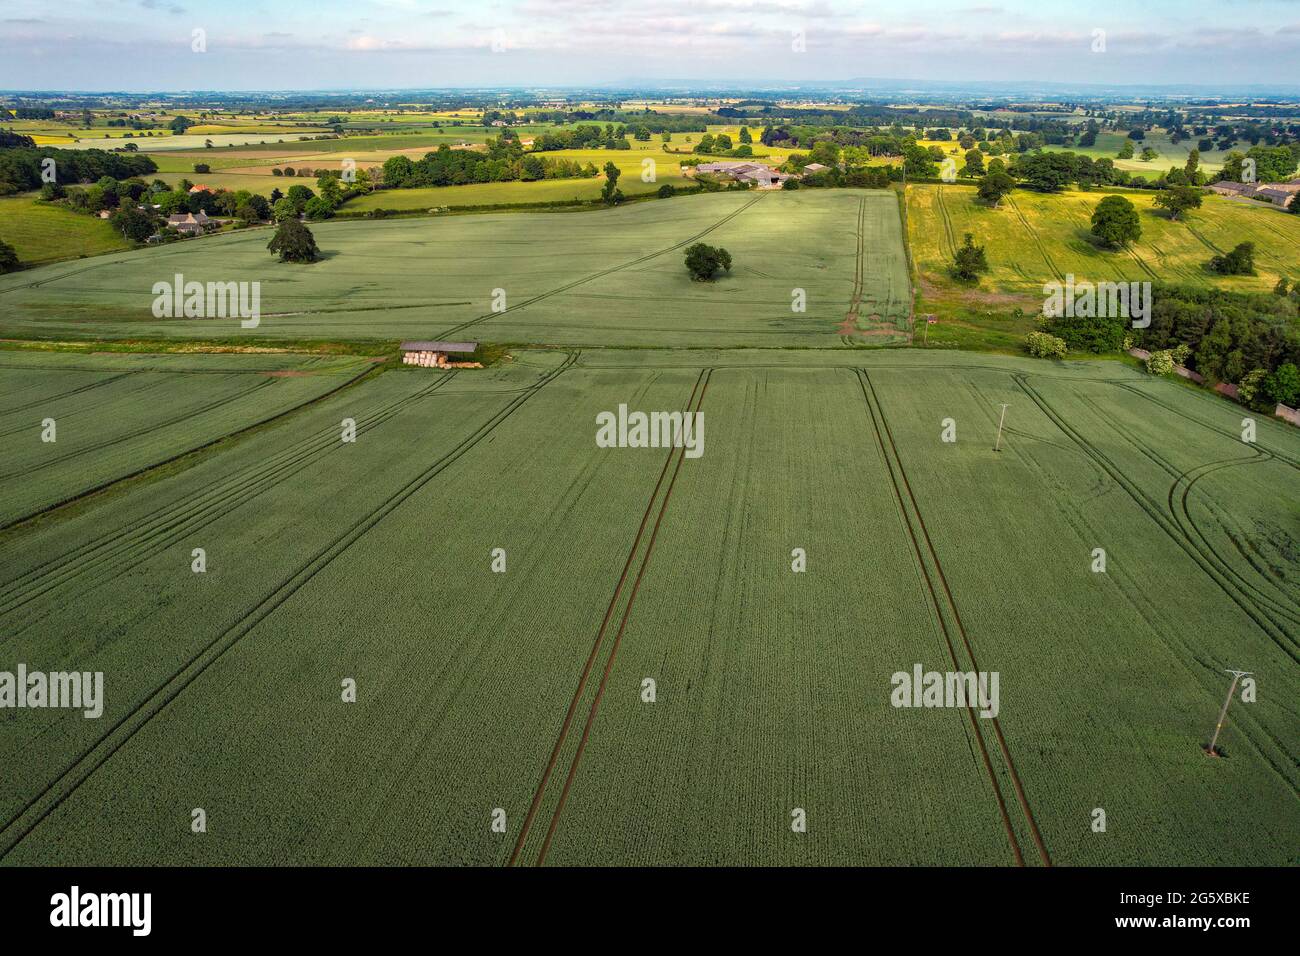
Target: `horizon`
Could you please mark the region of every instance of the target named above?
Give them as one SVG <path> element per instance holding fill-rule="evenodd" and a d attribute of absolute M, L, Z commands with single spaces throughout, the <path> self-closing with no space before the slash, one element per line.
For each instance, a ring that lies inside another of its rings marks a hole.
<path fill-rule="evenodd" d="M 699 85 L 766 83 L 778 86 L 828 83 L 807 78 L 812 72 L 847 77 L 830 83 L 851 83 L 865 76 L 906 76 L 909 83 L 1048 84 L 1047 76 L 1082 76 L 1078 86 L 1296 88 L 1294 64 L 1300 56 L 1300 5 L 1292 0 L 1237 0 L 1224 4 L 1185 4 L 1156 0 L 1137 12 L 1117 0 L 1100 0 L 1083 13 L 1058 0 L 1043 3 L 967 4 L 951 9 L 936 0 L 892 0 L 863 13 L 838 0 L 669 0 L 647 11 L 626 0 L 508 1 L 471 11 L 451 11 L 434 0 L 287 1 L 272 9 L 204 0 L 70 0 L 52 15 L 39 0 L 12 0 L 0 26 L 0 87 L 6 90 L 104 92 L 279 91 L 603 87 L 681 82 L 682 62 L 688 59 Z M 112 90 L 101 87 L 104 63 L 111 63 L 115 78 Z M 1218 25 L 1226 8 L 1237 14 L 1233 26 Z M 766 74 L 763 80 L 734 79 L 755 72 Z M 203 50 L 196 50 L 195 31 L 203 31 Z"/>

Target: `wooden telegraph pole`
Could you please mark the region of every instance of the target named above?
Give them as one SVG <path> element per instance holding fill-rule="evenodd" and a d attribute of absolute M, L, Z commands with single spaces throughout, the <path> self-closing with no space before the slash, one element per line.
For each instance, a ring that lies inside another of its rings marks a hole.
<path fill-rule="evenodd" d="M 1228 669 L 1224 671 L 1231 674 L 1233 678 L 1226 698 L 1222 708 L 1210 743 L 1206 751 L 1207 755 L 1214 757 L 1219 756 L 1216 746 L 1218 737 L 1223 725 L 1232 698 L 1241 677 L 1246 676 L 1252 676 L 1252 672 L 1247 672 Z"/>

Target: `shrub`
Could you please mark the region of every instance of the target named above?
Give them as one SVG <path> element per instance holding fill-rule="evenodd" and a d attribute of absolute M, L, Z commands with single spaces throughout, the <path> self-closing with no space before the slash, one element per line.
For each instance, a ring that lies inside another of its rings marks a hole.
<path fill-rule="evenodd" d="M 1208 262 L 1208 268 L 1213 272 L 1224 275 L 1255 275 L 1253 259 L 1255 248 L 1254 242 L 1246 241 L 1239 244 L 1230 252 L 1225 255 L 1216 255 Z"/>
<path fill-rule="evenodd" d="M 1026 338 L 1026 345 L 1029 355 L 1040 358 L 1050 358 L 1059 359 L 1064 358 L 1067 352 L 1067 345 L 1063 339 L 1041 331 L 1029 332 Z"/>
<path fill-rule="evenodd" d="M 661 185 L 657 191 L 657 196 L 660 198 L 672 198 L 676 193 L 676 189 L 672 184 L 666 183 Z"/>
<path fill-rule="evenodd" d="M 0 240 L 0 274 L 16 271 L 22 266 L 13 247 Z"/>
<path fill-rule="evenodd" d="M 1295 364 L 1287 362 L 1281 365 L 1265 379 L 1264 390 L 1268 398 L 1274 403 L 1294 407 L 1300 402 L 1300 371 Z"/>
<path fill-rule="evenodd" d="M 1244 404 L 1254 407 L 1263 397 L 1263 383 L 1267 374 L 1266 370 L 1262 368 L 1255 368 L 1244 376 L 1237 386 L 1238 399 Z"/>
<path fill-rule="evenodd" d="M 1175 363 L 1170 350 L 1159 350 L 1151 353 L 1146 361 L 1146 372 L 1155 375 L 1165 376 L 1174 375 Z"/>

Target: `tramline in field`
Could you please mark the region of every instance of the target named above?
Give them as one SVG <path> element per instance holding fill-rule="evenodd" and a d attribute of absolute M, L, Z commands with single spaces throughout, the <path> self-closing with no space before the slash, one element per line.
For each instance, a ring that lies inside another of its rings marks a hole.
<path fill-rule="evenodd" d="M 1286 574 L 1300 446 L 1293 431 L 1261 420 L 1257 443 L 1242 443 L 1230 405 L 1119 366 L 905 352 L 527 350 L 483 372 L 392 371 L 337 392 L 177 471 L 87 499 L 60 519 L 0 536 L 0 612 L 7 656 L 48 672 L 70 667 L 106 674 L 102 720 L 31 710 L 0 739 L 10 774 L 0 795 L 0 853 L 5 863 L 783 863 L 974 864 L 1282 863 L 1297 838 L 1287 696 L 1237 706 L 1219 741 L 1230 759 L 1208 763 L 1200 750 L 1225 692 L 1220 669 L 1246 661 L 1264 687 L 1290 680 L 1300 612 Z M 707 422 L 708 450 L 598 446 L 598 415 L 632 398 L 635 408 L 698 411 Z M 999 673 L 997 718 L 950 708 L 897 708 L 890 677 L 915 668 Z M 205 808 L 209 829 L 198 839 L 186 823 L 191 808 Z M 1009 407 L 1000 455 L 991 451 L 1001 402 Z M 356 421 L 356 443 L 339 441 L 341 419 Z M 194 547 L 206 549 L 206 572 L 191 570 Z M 1090 828 L 1097 807 L 1111 822 L 1101 834 Z"/>

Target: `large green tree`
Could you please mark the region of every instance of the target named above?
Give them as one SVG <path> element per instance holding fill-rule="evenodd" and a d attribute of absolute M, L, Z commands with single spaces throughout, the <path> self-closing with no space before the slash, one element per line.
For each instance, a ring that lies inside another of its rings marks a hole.
<path fill-rule="evenodd" d="M 1091 218 L 1091 232 L 1105 246 L 1111 248 L 1121 248 L 1129 242 L 1137 240 L 1141 235 L 1141 227 L 1137 210 L 1131 201 L 1120 195 L 1112 195 L 1104 197 L 1094 211 Z"/>
<path fill-rule="evenodd" d="M 620 169 L 611 161 L 605 164 L 604 170 L 606 181 L 602 188 L 601 196 L 603 201 L 608 205 L 615 205 L 622 201 L 623 195 L 616 185 L 621 174 Z"/>
<path fill-rule="evenodd" d="M 685 256 L 685 264 L 694 281 L 711 281 L 720 269 L 731 270 L 732 258 L 728 251 L 720 247 L 713 247 L 703 243 L 696 243 L 686 249 Z"/>
<path fill-rule="evenodd" d="M 991 171 L 980 180 L 977 192 L 980 199 L 997 206 L 1003 197 L 1009 193 L 1014 187 L 1014 180 L 1004 172 L 998 171 Z"/>
<path fill-rule="evenodd" d="M 268 244 L 268 249 L 273 253 L 278 254 L 281 262 L 293 262 L 308 263 L 316 261 L 319 257 L 319 251 L 313 235 L 308 228 L 296 219 L 287 219 L 280 223 L 273 237 Z"/>
<path fill-rule="evenodd" d="M 1171 220 L 1179 220 L 1186 211 L 1201 207 L 1203 199 L 1201 189 L 1190 186 L 1174 186 L 1168 189 L 1160 191 L 1154 200 L 1154 204 L 1169 211 Z"/>
<path fill-rule="evenodd" d="M 138 242 L 143 241 L 155 232 L 155 224 L 153 218 L 148 214 L 132 205 L 128 204 L 120 207 L 110 217 L 109 224 L 127 239 Z"/>
<path fill-rule="evenodd" d="M 962 247 L 957 250 L 954 258 L 953 273 L 955 277 L 964 282 L 975 282 L 980 274 L 989 271 L 984 247 L 974 245 L 972 233 L 965 233 Z"/>

